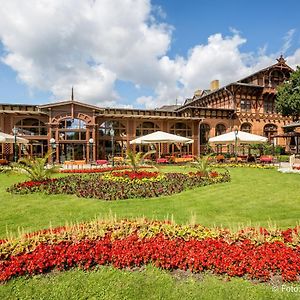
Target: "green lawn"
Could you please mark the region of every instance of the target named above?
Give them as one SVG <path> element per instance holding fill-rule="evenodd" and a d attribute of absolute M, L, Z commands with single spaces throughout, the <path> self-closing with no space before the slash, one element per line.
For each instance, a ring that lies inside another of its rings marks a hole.
<path fill-rule="evenodd" d="M 180 276 L 173 276 L 168 272 L 159 270 L 150 266 L 141 271 L 124 271 L 118 270 L 108 267 L 101 267 L 94 271 L 89 271 L 75 270 L 65 272 L 40 276 L 36 276 L 29 280 L 22 278 L 11 281 L 7 284 L 0 287 L 0 299 L 40 299 L 62 300 L 65 299 L 71 300 L 84 299 L 102 299 L 100 300 L 125 299 L 182 299 L 186 300 L 191 299 L 209 299 L 213 300 L 226 299 L 243 299 L 247 300 L 256 299 L 280 299 L 284 300 L 293 299 L 299 299 L 300 292 L 287 292 L 284 290 L 274 291 L 270 285 L 264 284 L 254 284 L 241 279 L 229 279 L 208 275 L 199 275 L 200 278 L 192 276 L 184 278 Z"/>
<path fill-rule="evenodd" d="M 259 224 L 265 226 L 271 221 L 281 227 L 291 227 L 296 225 L 299 219 L 300 203 L 300 175 L 294 174 L 281 174 L 274 170 L 248 169 L 230 169 L 233 182 L 198 188 L 176 195 L 151 199 L 138 199 L 107 202 L 91 199 L 84 199 L 73 196 L 59 195 L 48 196 L 43 194 L 19 195 L 12 195 L 4 191 L 9 185 L 24 179 L 23 177 L 0 174 L 0 207 L 1 211 L 0 226 L 0 238 L 5 237 L 7 230 L 17 235 L 19 228 L 30 231 L 49 227 L 50 222 L 53 226 L 63 225 L 67 222 L 74 222 L 115 214 L 119 217 L 132 217 L 145 216 L 149 218 L 162 219 L 174 217 L 175 221 L 179 223 L 193 221 L 209 226 L 215 225 L 234 226 L 238 224 Z M 178 280 L 169 273 L 150 267 L 141 272 L 122 271 L 102 267 L 92 272 L 86 272 L 79 270 L 73 270 L 62 273 L 54 273 L 44 276 L 37 276 L 31 279 L 19 278 L 11 281 L 7 284 L 0 286 L 0 299 L 141 299 L 204 299 L 299 299 L 300 293 L 300 286 L 298 293 L 274 292 L 270 286 L 261 284 L 254 284 L 241 279 L 233 279 L 227 283 L 223 278 L 207 275 L 200 280 L 190 277 Z M 187 170 L 177 166 L 176 170 Z"/>

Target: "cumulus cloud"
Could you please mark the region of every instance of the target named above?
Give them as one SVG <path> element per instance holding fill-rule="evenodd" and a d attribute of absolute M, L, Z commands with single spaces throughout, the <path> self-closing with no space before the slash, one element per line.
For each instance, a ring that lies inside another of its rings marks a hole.
<path fill-rule="evenodd" d="M 230 36 L 224 36 L 220 33 L 209 36 L 206 43 L 196 45 L 189 50 L 186 56 L 178 56 L 172 59 L 167 55 L 171 47 L 173 29 L 171 25 L 164 23 L 165 14 L 161 7 L 152 5 L 150 0 L 29 0 L 25 1 L 11 0 L 1 2 L 0 19 L 0 40 L 5 50 L 1 60 L 16 71 L 19 79 L 31 89 L 39 89 L 52 92 L 54 100 L 69 99 L 71 85 L 75 88 L 76 99 L 101 106 L 141 105 L 150 108 L 168 104 L 175 104 L 176 99 L 182 102 L 193 94 L 194 90 L 208 88 L 210 80 L 219 79 L 223 85 L 241 78 L 274 62 L 279 53 L 267 54 L 267 46 L 258 49 L 256 53 L 245 53 L 240 50 L 241 46 L 247 42 L 238 30 L 232 28 Z M 119 105 L 119 100 L 125 96 L 117 93 L 115 84 L 117 80 L 131 82 L 138 92 L 146 88 L 154 92 L 150 95 L 142 95 L 133 103 Z M 291 29 L 285 36 L 281 51 L 286 52 L 290 47 L 295 30 Z M 294 66 L 300 62 L 300 49 L 288 57 L 288 62 Z"/>
<path fill-rule="evenodd" d="M 77 97 L 99 105 L 103 102 L 114 104 L 118 99 L 118 95 L 114 90 L 116 79 L 122 79 L 145 85 L 156 85 L 152 75 L 158 70 L 158 59 L 165 54 L 169 47 L 172 28 L 162 23 L 158 24 L 151 14 L 151 3 L 146 0 L 124 0 L 120 1 L 100 0 L 91 1 L 87 0 L 50 0 L 32 0 L 24 1 L 11 0 L 2 3 L 0 13 L 0 39 L 6 50 L 6 53 L 1 60 L 16 71 L 20 80 L 33 89 L 50 90 L 57 99 L 69 97 L 71 85 L 75 87 Z"/>

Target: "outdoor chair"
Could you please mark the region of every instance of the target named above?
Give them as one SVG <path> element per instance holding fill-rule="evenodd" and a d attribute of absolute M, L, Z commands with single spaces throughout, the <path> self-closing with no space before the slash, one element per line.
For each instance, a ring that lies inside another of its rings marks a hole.
<path fill-rule="evenodd" d="M 8 160 L 4 159 L 0 159 L 0 165 L 7 165 L 8 164 Z"/>
<path fill-rule="evenodd" d="M 166 158 L 158 158 L 157 160 L 156 158 L 156 163 L 160 164 L 164 164 L 168 163 L 168 159 Z"/>
<path fill-rule="evenodd" d="M 261 156 L 259 160 L 261 164 L 262 163 L 264 164 L 268 163 L 270 164 L 271 162 L 272 164 L 274 159 L 272 155 L 264 155 L 262 156 Z"/>
<path fill-rule="evenodd" d="M 216 157 L 217 164 L 218 163 L 223 163 L 225 160 L 225 156 L 221 154 L 218 154 Z"/>

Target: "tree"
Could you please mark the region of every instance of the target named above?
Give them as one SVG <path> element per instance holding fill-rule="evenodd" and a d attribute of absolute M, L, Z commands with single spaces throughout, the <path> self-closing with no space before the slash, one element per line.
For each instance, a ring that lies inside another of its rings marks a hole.
<path fill-rule="evenodd" d="M 278 92 L 276 96 L 276 107 L 277 111 L 281 113 L 284 116 L 292 116 L 293 120 L 295 121 L 299 120 L 300 114 L 300 68 L 298 65 L 296 71 L 291 74 L 290 79 L 280 86 L 278 88 Z"/>
<path fill-rule="evenodd" d="M 17 173 L 19 174 L 23 174 L 31 180 L 34 181 L 42 181 L 50 178 L 52 174 L 57 173 L 58 171 L 58 167 L 56 166 L 46 166 L 48 161 L 48 159 L 52 154 L 52 152 L 48 152 L 44 157 L 40 158 L 36 158 L 28 157 L 19 159 L 18 163 L 13 163 L 9 172 Z"/>

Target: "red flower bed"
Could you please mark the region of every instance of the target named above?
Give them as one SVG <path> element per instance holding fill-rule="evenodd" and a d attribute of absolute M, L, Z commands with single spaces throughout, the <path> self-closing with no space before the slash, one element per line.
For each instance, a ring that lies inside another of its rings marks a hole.
<path fill-rule="evenodd" d="M 126 171 L 122 172 L 113 172 L 112 175 L 118 177 L 123 177 L 128 178 L 132 180 L 137 179 L 141 179 L 148 178 L 148 179 L 152 178 L 156 178 L 159 174 L 158 172 L 138 171 L 137 172 L 131 171 Z"/>
<path fill-rule="evenodd" d="M 13 277 L 24 275 L 30 275 L 48 272 L 54 269 L 65 270 L 74 267 L 90 268 L 96 265 L 112 265 L 117 268 L 139 267 L 145 264 L 152 263 L 161 268 L 168 270 L 178 269 L 198 272 L 209 270 L 217 274 L 222 274 L 266 281 L 275 275 L 281 275 L 284 281 L 297 281 L 300 274 L 300 252 L 299 239 L 295 239 L 295 234 L 299 237 L 297 228 L 284 231 L 269 231 L 262 228 L 258 230 L 250 228 L 234 233 L 224 229 L 210 229 L 197 225 L 192 226 L 171 224 L 163 222 L 113 221 L 114 222 L 91 223 L 78 225 L 68 228 L 62 227 L 52 230 L 47 230 L 23 236 L 17 241 L 8 241 L 0 243 L 0 281 L 6 281 Z M 256 238 L 261 234 L 260 239 Z"/>
<path fill-rule="evenodd" d="M 132 168 L 129 166 L 117 166 L 113 167 L 102 168 L 86 169 L 68 169 L 60 170 L 60 173 L 101 173 L 108 172 L 116 170 L 126 170 Z M 140 168 L 153 168 L 150 166 L 144 166 Z"/>
<path fill-rule="evenodd" d="M 300 170 L 300 166 L 294 166 L 293 169 L 298 170 Z"/>
<path fill-rule="evenodd" d="M 52 178 L 54 179 L 49 179 L 41 181 L 28 181 L 20 183 L 18 186 L 22 188 L 27 188 L 38 187 L 44 184 L 45 184 L 56 181 L 58 179 L 56 178 Z"/>

